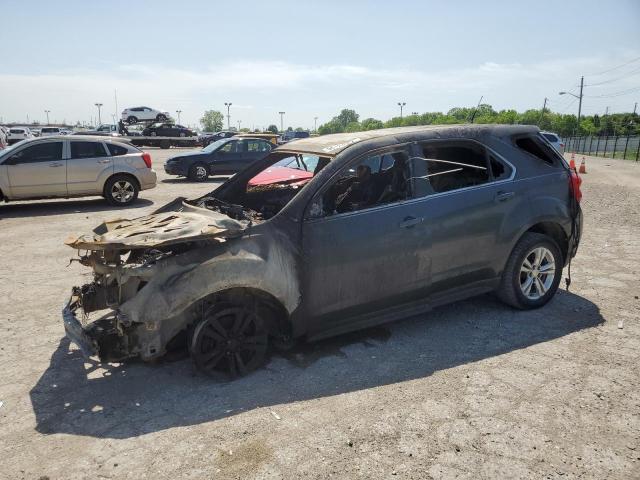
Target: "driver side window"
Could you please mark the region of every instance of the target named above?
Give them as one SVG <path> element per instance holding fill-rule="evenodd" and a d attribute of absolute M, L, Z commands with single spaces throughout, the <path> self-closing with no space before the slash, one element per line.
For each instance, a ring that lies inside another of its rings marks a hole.
<path fill-rule="evenodd" d="M 9 158 L 8 164 L 13 165 L 54 161 L 62 159 L 62 142 L 49 142 L 30 146 L 16 153 Z"/>
<path fill-rule="evenodd" d="M 410 198 L 410 167 L 409 156 L 405 150 L 369 156 L 355 163 L 348 165 L 337 178 L 333 180 L 329 186 L 322 191 L 314 201 L 310 213 L 311 217 L 331 216 L 347 212 L 363 210 L 381 205 L 399 202 Z"/>

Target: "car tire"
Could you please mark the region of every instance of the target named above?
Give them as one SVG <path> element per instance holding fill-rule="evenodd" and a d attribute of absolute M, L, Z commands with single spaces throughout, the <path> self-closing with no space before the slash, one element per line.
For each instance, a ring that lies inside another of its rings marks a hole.
<path fill-rule="evenodd" d="M 209 171 L 207 166 L 203 163 L 196 163 L 191 165 L 189 169 L 188 175 L 188 179 L 193 181 L 202 182 L 207 180 L 209 175 Z"/>
<path fill-rule="evenodd" d="M 103 195 L 109 204 L 116 206 L 127 206 L 135 202 L 138 197 L 139 191 L 139 186 L 137 180 L 130 175 L 118 174 L 109 178 L 105 184 Z"/>
<path fill-rule="evenodd" d="M 514 248 L 506 264 L 497 293 L 499 298 L 505 303 L 515 308 L 523 310 L 538 308 L 548 303 L 555 294 L 560 284 L 564 262 L 562 254 L 556 242 L 551 237 L 538 233 L 528 232 L 523 235 Z"/>
<path fill-rule="evenodd" d="M 134 116 L 130 116 L 127 118 L 127 122 L 130 124 L 133 124 L 138 122 L 138 119 Z"/>
<path fill-rule="evenodd" d="M 180 132 L 179 136 L 181 137 L 185 137 L 186 136 L 184 132 Z"/>
<path fill-rule="evenodd" d="M 269 337 L 265 321 L 259 314 L 258 310 L 245 305 L 238 305 L 230 303 L 217 303 L 205 306 L 201 317 L 194 326 L 189 343 L 189 349 L 192 360 L 199 371 L 219 380 L 228 380 L 246 375 L 262 366 L 266 362 Z"/>
<path fill-rule="evenodd" d="M 166 120 L 167 118 L 166 116 L 162 114 L 158 114 L 156 118 L 156 119 L 158 122 L 162 122 Z"/>
<path fill-rule="evenodd" d="M 150 131 L 150 136 L 154 136 L 154 137 L 158 134 L 154 131 L 152 131 L 151 133 Z"/>

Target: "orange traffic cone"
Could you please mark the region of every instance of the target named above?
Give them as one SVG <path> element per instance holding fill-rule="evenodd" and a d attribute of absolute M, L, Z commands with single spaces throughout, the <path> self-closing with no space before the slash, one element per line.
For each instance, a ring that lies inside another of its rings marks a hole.
<path fill-rule="evenodd" d="M 571 154 L 570 163 L 570 168 L 571 170 L 575 170 L 576 169 L 575 158 L 575 153 L 573 153 Z"/>
<path fill-rule="evenodd" d="M 579 169 L 579 173 L 582 174 L 586 174 L 586 167 L 585 158 L 583 155 L 582 160 Z"/>

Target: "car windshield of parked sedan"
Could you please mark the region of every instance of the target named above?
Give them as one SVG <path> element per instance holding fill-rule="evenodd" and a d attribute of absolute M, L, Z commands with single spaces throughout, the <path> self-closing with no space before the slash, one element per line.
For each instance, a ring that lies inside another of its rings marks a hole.
<path fill-rule="evenodd" d="M 202 149 L 203 152 L 210 153 L 216 150 L 222 146 L 230 140 L 228 139 L 221 139 L 211 143 L 206 147 Z"/>

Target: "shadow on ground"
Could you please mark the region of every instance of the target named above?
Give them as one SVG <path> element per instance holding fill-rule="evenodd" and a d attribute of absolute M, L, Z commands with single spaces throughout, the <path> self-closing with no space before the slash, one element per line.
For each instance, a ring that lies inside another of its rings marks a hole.
<path fill-rule="evenodd" d="M 113 206 L 109 204 L 102 198 L 93 199 L 50 201 L 34 201 L 30 203 L 11 203 L 0 206 L 0 220 L 4 218 L 22 218 L 27 217 L 31 218 L 56 215 L 99 212 L 104 211 L 111 211 L 115 213 L 123 210 L 123 207 Z M 147 207 L 154 204 L 151 200 L 139 198 L 125 209 L 135 209 Z"/>
<path fill-rule="evenodd" d="M 261 407 L 311 399 L 427 377 L 437 371 L 477 361 L 559 338 L 604 323 L 598 307 L 584 298 L 560 291 L 550 304 L 539 310 L 523 312 L 509 309 L 490 296 L 484 296 L 437 309 L 427 315 L 311 344 L 304 344 L 285 355 L 275 354 L 265 368 L 247 377 L 228 383 L 217 383 L 194 372 L 190 360 L 184 360 L 157 364 L 91 365 L 86 363 L 79 352 L 63 338 L 52 356 L 50 365 L 30 393 L 37 423 L 36 430 L 42 433 L 64 433 L 105 438 L 126 438 L 170 428 L 208 422 Z"/>

